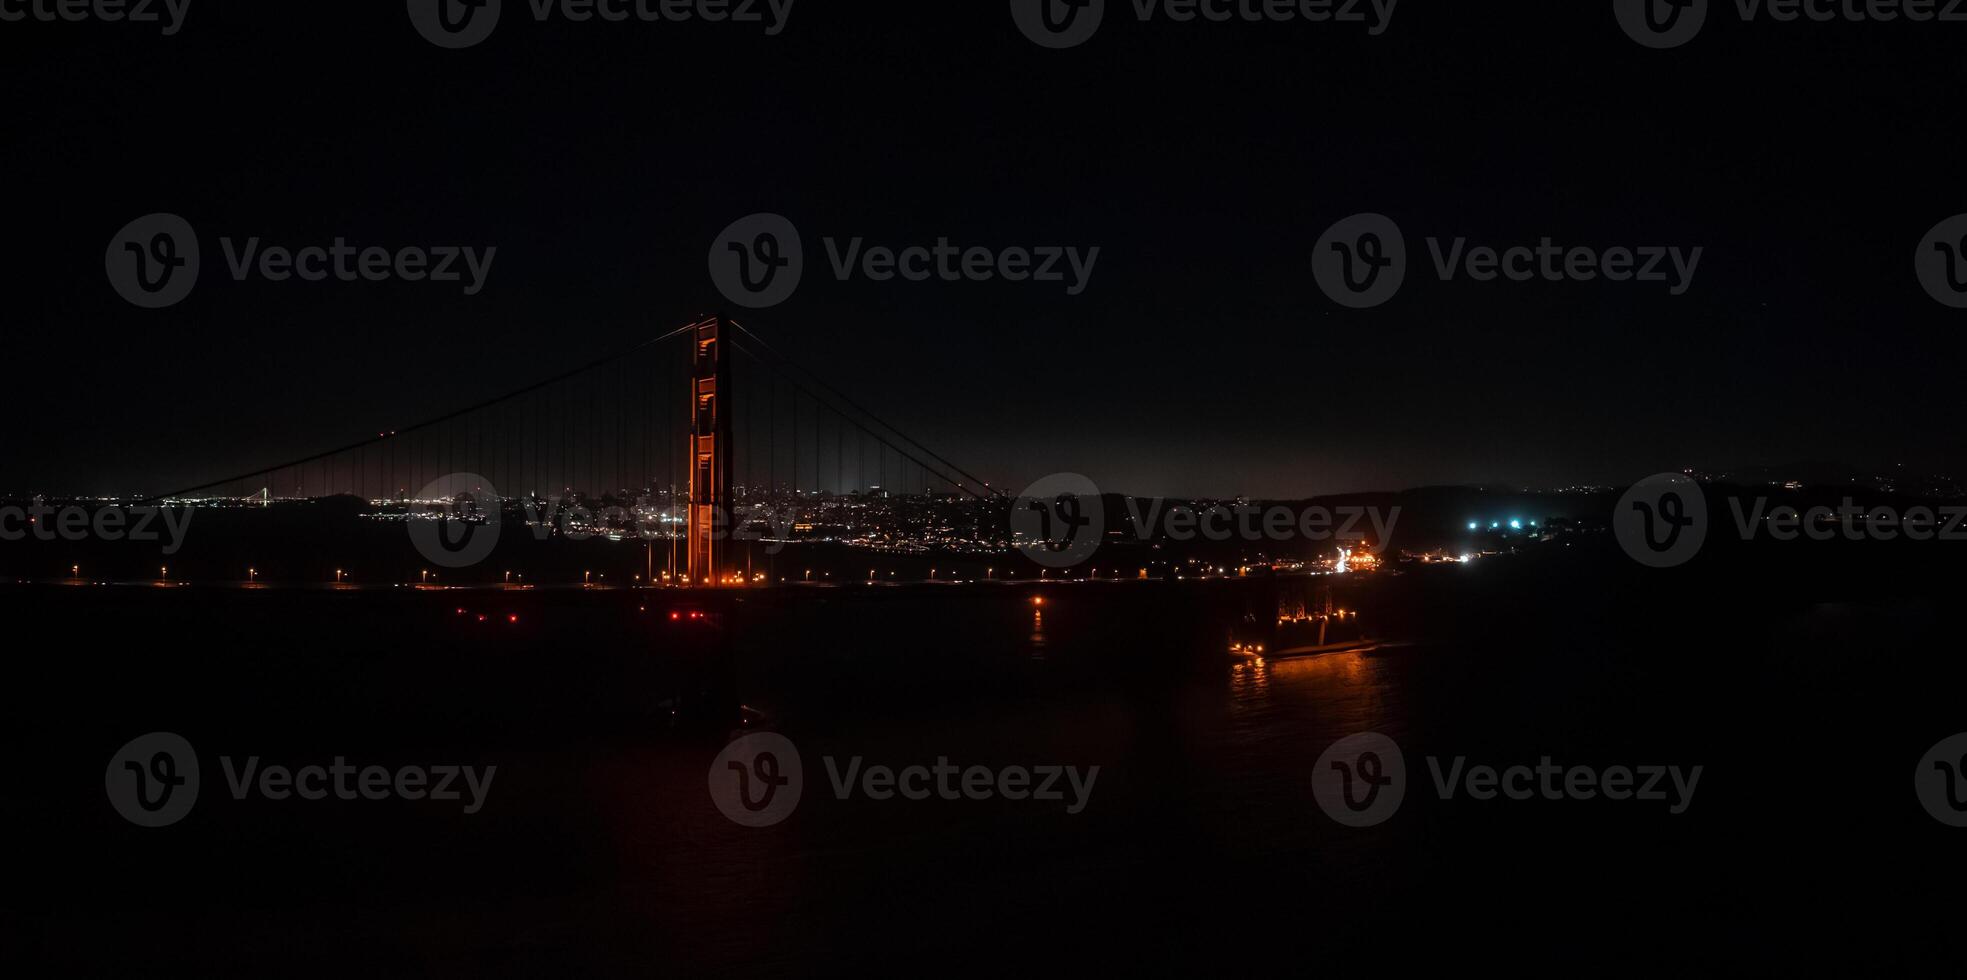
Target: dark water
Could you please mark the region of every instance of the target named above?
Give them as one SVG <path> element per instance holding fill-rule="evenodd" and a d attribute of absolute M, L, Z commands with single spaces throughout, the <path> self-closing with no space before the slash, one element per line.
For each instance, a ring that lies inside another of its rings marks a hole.
<path fill-rule="evenodd" d="M 1915 580 L 1863 585 L 1798 578 L 1723 589 L 1735 574 L 1657 582 L 1614 565 L 1531 561 L 1361 584 L 1347 598 L 1389 643 L 1371 652 L 1263 662 L 1229 658 L 1220 639 L 1252 599 L 1238 583 L 814 591 L 721 607 L 729 642 L 678 638 L 635 593 L 476 597 L 12 592 L 7 615 L 60 625 L 38 648 L 14 651 L 13 734 L 22 772 L 7 809 L 17 855 L 7 923 L 34 958 L 70 972 L 167 965 L 225 973 L 654 974 L 1310 969 L 1379 963 L 1556 970 L 1922 963 L 1940 948 L 1965 840 L 1920 809 L 1909 777 L 1926 747 L 1966 726 L 1944 596 Z M 739 827 L 713 805 L 708 779 L 731 726 L 673 727 L 648 693 L 684 689 L 720 655 L 731 659 L 730 687 L 796 746 L 805 768 L 798 808 L 769 828 Z M 437 802 L 231 799 L 217 758 L 254 756 L 280 763 L 497 765 L 480 813 Z M 1684 813 L 1664 801 L 1439 799 L 1426 762 L 1533 766 L 1546 755 L 1559 765 L 1704 767 Z M 1080 813 L 1063 801 L 836 798 L 825 761 L 866 765 L 1099 766 Z M 198 806 L 179 824 L 154 830 L 129 826 L 105 803 L 103 764 L 131 736 L 175 730 L 196 745 L 204 769 Z M 1342 827 L 1319 808 L 1310 779 L 1325 748 L 1357 732 L 1380 732 L 1400 744 L 1410 779 L 1399 811 L 1371 828 Z M 524 617 L 504 633 L 479 633 L 457 603 Z"/>

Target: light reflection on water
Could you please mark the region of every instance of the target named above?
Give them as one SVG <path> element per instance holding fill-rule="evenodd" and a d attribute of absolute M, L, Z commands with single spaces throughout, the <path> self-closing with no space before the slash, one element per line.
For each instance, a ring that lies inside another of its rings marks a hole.
<path fill-rule="evenodd" d="M 1400 700 L 1393 696 L 1394 677 L 1386 654 L 1376 651 L 1327 654 L 1322 656 L 1274 660 L 1258 658 L 1231 665 L 1228 706 L 1231 732 L 1272 738 L 1283 732 L 1305 734 L 1338 732 L 1337 738 L 1354 732 L 1379 730 L 1393 720 L 1388 718 L 1389 707 Z"/>
<path fill-rule="evenodd" d="M 1316 809 L 1309 786 L 1318 755 L 1334 741 L 1361 732 L 1379 732 L 1399 740 L 1408 732 L 1403 671 L 1410 655 L 1381 649 L 1284 659 L 1254 658 L 1229 664 L 1219 698 L 1220 711 L 1190 733 L 1201 759 L 1197 775 L 1216 804 L 1209 818 L 1259 854 L 1284 854 L 1315 847 L 1341 864 L 1371 863 L 1384 843 L 1378 835 L 1332 835 L 1333 825 Z"/>

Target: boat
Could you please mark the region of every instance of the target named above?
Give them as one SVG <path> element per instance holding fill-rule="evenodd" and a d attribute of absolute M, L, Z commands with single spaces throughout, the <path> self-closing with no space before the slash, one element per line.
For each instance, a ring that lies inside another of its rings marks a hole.
<path fill-rule="evenodd" d="M 1380 641 L 1368 634 L 1359 622 L 1359 613 L 1336 605 L 1330 588 L 1318 588 L 1310 597 L 1281 600 L 1273 617 L 1249 612 L 1231 630 L 1229 649 L 1231 655 L 1244 658 L 1265 657 L 1276 659 L 1372 650 L 1379 646 Z"/>

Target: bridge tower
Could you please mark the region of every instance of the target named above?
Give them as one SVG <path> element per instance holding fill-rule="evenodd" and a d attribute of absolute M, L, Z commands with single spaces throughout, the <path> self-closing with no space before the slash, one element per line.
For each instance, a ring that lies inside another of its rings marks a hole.
<path fill-rule="evenodd" d="M 723 545 L 730 535 L 733 410 L 732 359 L 726 321 L 719 315 L 693 326 L 690 426 L 688 441 L 690 473 L 687 537 L 687 573 L 692 586 L 720 585 L 728 569 Z"/>

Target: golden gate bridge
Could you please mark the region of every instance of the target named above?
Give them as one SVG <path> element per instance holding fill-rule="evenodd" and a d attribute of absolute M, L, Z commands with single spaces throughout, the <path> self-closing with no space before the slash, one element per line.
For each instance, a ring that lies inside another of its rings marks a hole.
<path fill-rule="evenodd" d="M 569 501 L 610 504 L 648 520 L 636 535 L 649 543 L 649 582 L 704 586 L 750 584 L 756 577 L 742 573 L 735 543 L 745 510 L 793 515 L 814 501 L 941 496 L 987 503 L 1004 501 L 1001 491 L 879 416 L 734 321 L 715 314 L 531 384 L 438 416 L 319 452 L 158 495 L 146 502 L 272 506 L 282 502 L 351 498 L 413 516 L 433 509 L 460 518 L 518 500 L 544 503 L 556 513 Z M 657 575 L 656 543 L 668 550 Z"/>

